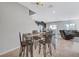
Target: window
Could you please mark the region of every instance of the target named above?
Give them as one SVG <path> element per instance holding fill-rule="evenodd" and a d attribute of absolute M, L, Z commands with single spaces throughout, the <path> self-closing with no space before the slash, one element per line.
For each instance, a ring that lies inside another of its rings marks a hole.
<path fill-rule="evenodd" d="M 75 28 L 75 24 L 71 23 L 73 24 L 66 24 L 66 29 L 69 30 L 74 30 Z"/>
<path fill-rule="evenodd" d="M 57 25 L 50 25 L 50 29 L 55 30 L 53 29 L 57 29 Z"/>

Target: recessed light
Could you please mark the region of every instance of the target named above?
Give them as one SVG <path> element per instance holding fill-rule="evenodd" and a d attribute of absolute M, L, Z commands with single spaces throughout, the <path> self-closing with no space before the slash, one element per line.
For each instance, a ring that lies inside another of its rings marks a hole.
<path fill-rule="evenodd" d="M 57 13 L 55 12 L 57 11 L 53 10 L 53 14 Z"/>

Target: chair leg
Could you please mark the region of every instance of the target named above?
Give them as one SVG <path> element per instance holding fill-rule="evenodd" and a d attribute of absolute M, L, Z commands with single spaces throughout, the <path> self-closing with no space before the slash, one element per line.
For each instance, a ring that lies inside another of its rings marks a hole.
<path fill-rule="evenodd" d="M 25 55 L 25 47 L 23 47 L 23 58 Z"/>
<path fill-rule="evenodd" d="M 36 40 L 35 43 L 35 49 L 36 49 L 38 44 L 38 40 Z"/>
<path fill-rule="evenodd" d="M 20 50 L 19 57 L 23 56 L 22 55 L 22 47 L 20 47 Z"/>
<path fill-rule="evenodd" d="M 54 45 L 54 50 L 56 50 L 56 44 L 54 42 L 53 47 Z"/>
<path fill-rule="evenodd" d="M 46 56 L 46 44 L 44 44 L 43 47 L 43 52 L 45 58 Z"/>
<path fill-rule="evenodd" d="M 39 43 L 39 55 L 41 51 L 41 43 Z"/>
<path fill-rule="evenodd" d="M 48 47 L 49 49 L 49 45 L 48 43 Z"/>
<path fill-rule="evenodd" d="M 48 43 L 49 47 L 49 51 L 51 56 L 52 56 L 52 52 L 51 45 L 52 44 Z"/>
<path fill-rule="evenodd" d="M 26 47 L 26 57 L 28 57 L 28 44 Z"/>
<path fill-rule="evenodd" d="M 35 42 L 35 51 L 36 49 L 36 45 L 37 47 L 36 43 L 36 39 Z"/>
<path fill-rule="evenodd" d="M 33 45 L 31 45 L 30 48 L 30 54 L 32 58 L 33 56 Z"/>

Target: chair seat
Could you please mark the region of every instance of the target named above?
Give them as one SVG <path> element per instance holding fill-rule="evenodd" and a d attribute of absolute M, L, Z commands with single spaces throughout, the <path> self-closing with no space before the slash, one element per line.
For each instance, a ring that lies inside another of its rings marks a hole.
<path fill-rule="evenodd" d="M 33 36 L 33 39 L 36 40 L 41 39 L 41 38 L 37 36 Z"/>
<path fill-rule="evenodd" d="M 38 37 L 34 36 L 33 38 L 34 40 L 38 40 Z"/>
<path fill-rule="evenodd" d="M 43 44 L 47 43 L 43 40 L 39 40 L 39 43 Z"/>
<path fill-rule="evenodd" d="M 22 41 L 21 44 L 22 46 L 26 46 L 26 42 L 24 41 Z"/>
<path fill-rule="evenodd" d="M 32 40 L 26 40 L 26 44 L 31 45 L 33 44 Z"/>

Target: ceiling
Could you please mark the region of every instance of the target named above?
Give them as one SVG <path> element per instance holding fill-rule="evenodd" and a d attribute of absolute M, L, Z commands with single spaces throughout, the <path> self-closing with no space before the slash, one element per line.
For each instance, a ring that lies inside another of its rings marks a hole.
<path fill-rule="evenodd" d="M 36 20 L 40 21 L 41 20 L 46 22 L 57 21 L 72 20 L 74 20 L 79 19 L 79 2 L 44 2 L 40 3 L 43 4 L 43 6 L 39 5 L 38 5 L 34 2 L 18 2 L 28 8 L 36 13 L 37 14 L 32 15 L 32 17 L 35 21 Z"/>

